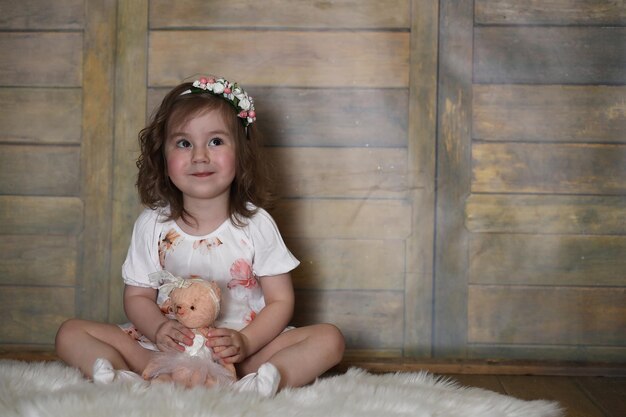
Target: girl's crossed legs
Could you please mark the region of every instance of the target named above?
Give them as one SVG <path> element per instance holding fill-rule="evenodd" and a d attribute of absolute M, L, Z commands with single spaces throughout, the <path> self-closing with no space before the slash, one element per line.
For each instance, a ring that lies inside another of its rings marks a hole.
<path fill-rule="evenodd" d="M 262 349 L 236 365 L 240 377 L 257 371 L 263 363 L 270 362 L 279 370 L 281 377 L 279 388 L 287 386 L 296 387 L 305 385 L 341 361 L 344 350 L 344 339 L 341 333 L 334 325 L 321 324 L 293 329 L 282 333 Z M 142 347 L 131 337 L 116 325 L 76 319 L 71 319 L 62 324 L 56 336 L 56 351 L 60 358 L 68 364 L 78 368 L 88 377 L 93 378 L 93 365 L 97 358 L 107 359 L 117 370 L 128 370 L 141 374 L 151 358 L 152 352 Z"/>

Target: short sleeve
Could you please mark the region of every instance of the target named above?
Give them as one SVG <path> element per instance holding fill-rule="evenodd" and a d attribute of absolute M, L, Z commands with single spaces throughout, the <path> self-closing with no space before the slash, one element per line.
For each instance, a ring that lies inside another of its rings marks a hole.
<path fill-rule="evenodd" d="M 126 259 L 122 267 L 122 276 L 125 284 L 133 286 L 144 287 L 153 287 L 149 280 L 149 274 L 161 270 L 158 252 L 158 239 L 161 227 L 157 210 L 145 209 L 137 219 L 134 225 L 132 236 Z"/>
<path fill-rule="evenodd" d="M 257 213 L 250 219 L 249 226 L 250 234 L 254 247 L 253 271 L 255 275 L 260 277 L 277 275 L 289 272 L 297 267 L 300 263 L 287 248 L 282 238 L 275 222 L 271 216 L 264 209 L 258 209 Z"/>

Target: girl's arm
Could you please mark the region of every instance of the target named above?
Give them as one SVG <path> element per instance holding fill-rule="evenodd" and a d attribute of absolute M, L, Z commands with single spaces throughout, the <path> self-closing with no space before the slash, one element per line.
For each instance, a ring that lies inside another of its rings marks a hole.
<path fill-rule="evenodd" d="M 124 292 L 124 307 L 127 317 L 140 332 L 157 345 L 160 351 L 164 351 L 173 350 L 184 351 L 184 348 L 178 342 L 188 345 L 192 345 L 193 333 L 175 320 L 171 320 L 164 316 L 156 302 L 157 289 L 126 285 Z"/>
<path fill-rule="evenodd" d="M 238 363 L 257 352 L 280 334 L 287 326 L 292 317 L 294 308 L 294 292 L 290 274 L 286 273 L 281 275 L 261 277 L 260 282 L 266 305 L 259 313 L 250 324 L 239 332 L 229 329 L 213 329 L 208 333 L 209 339 L 208 345 L 212 347 L 224 346 L 224 350 L 220 351 L 218 355 L 228 363 Z"/>

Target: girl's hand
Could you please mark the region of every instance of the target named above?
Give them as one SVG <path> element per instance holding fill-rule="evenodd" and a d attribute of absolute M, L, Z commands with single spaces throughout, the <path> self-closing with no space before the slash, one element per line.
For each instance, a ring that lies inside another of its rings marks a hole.
<path fill-rule="evenodd" d="M 181 344 L 181 343 L 189 346 L 193 344 L 193 339 L 194 335 L 192 331 L 175 320 L 168 319 L 168 320 L 162 323 L 157 329 L 155 336 L 155 343 L 158 349 L 163 352 L 170 351 L 178 351 L 182 352 L 186 349 Z"/>
<path fill-rule="evenodd" d="M 241 333 L 232 329 L 222 328 L 210 328 L 206 335 L 208 339 L 206 343 L 207 346 L 213 348 L 215 354 L 225 363 L 230 364 L 242 362 L 247 356 L 247 344 L 248 342 L 245 336 Z"/>

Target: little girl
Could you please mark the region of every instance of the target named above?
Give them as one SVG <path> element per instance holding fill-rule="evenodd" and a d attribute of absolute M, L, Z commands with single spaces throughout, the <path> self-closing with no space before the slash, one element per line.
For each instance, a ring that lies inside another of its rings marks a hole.
<path fill-rule="evenodd" d="M 175 87 L 164 99 L 148 125 L 139 135 L 141 151 L 137 164 L 139 169 L 137 184 L 142 202 L 147 207 L 136 221 L 128 254 L 122 269 L 125 311 L 132 324 L 126 327 L 75 319 L 64 322 L 56 336 L 56 349 L 60 358 L 100 383 L 131 376 L 143 371 L 156 351 L 184 351 L 183 345 L 191 345 L 193 333 L 179 323 L 164 316 L 157 301 L 157 286 L 148 276 L 161 270 L 186 278 L 201 278 L 218 282 L 222 292 L 222 312 L 214 329 L 209 329 L 207 345 L 213 348 L 223 362 L 235 364 L 239 377 L 247 376 L 234 385 L 242 390 L 255 389 L 271 396 L 278 388 L 304 386 L 339 362 L 343 355 L 344 339 L 337 327 L 327 324 L 296 328 L 288 328 L 294 308 L 294 293 L 289 272 L 300 264 L 286 247 L 272 218 L 265 210 L 270 200 L 268 171 L 257 132 L 254 102 L 241 87 L 222 78 L 209 77 Z M 204 381 L 176 381 L 189 385 Z"/>

